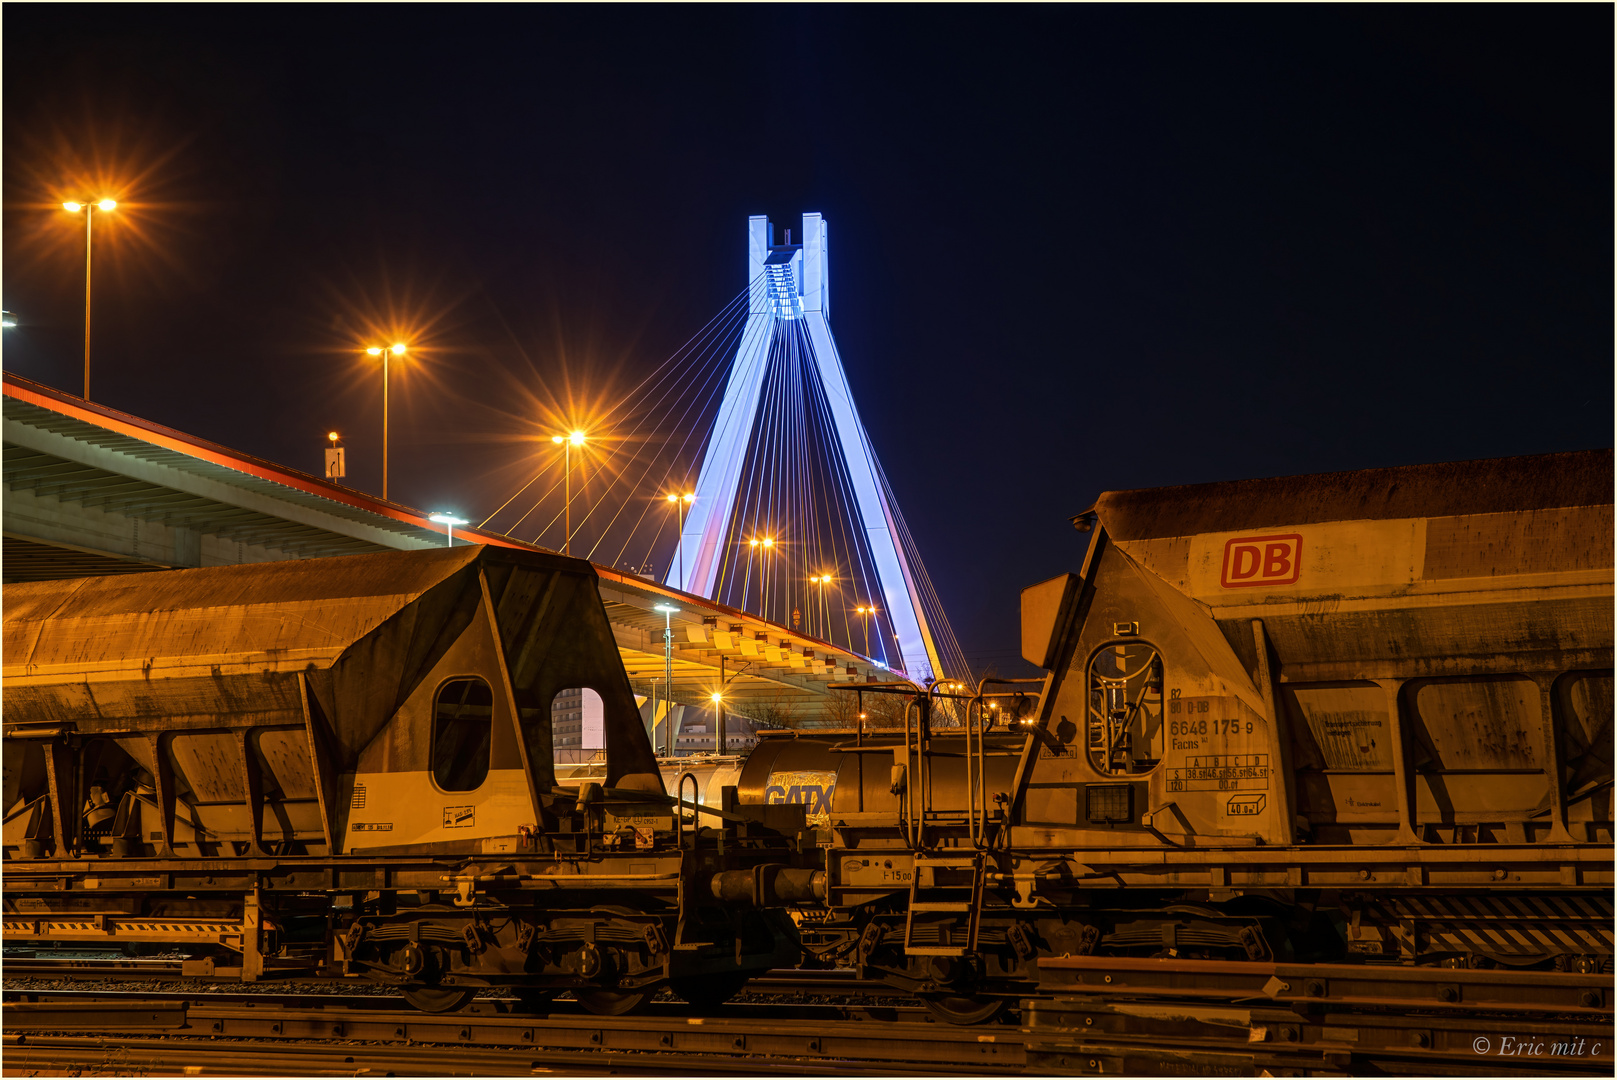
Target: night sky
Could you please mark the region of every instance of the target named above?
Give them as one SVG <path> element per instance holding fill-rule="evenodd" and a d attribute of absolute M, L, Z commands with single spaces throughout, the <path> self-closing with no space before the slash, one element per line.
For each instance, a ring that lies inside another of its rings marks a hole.
<path fill-rule="evenodd" d="M 1613 443 L 1613 10 L 1609 5 L 1505 7 L 550 7 L 8 5 L 4 14 L 4 305 L 21 323 L 4 334 L 7 369 L 77 393 L 82 359 L 83 220 L 57 208 L 64 197 L 114 195 L 123 206 L 96 226 L 95 400 L 318 475 L 325 431 L 345 434 L 353 487 L 379 491 L 379 379 L 356 347 L 407 333 L 419 357 L 393 380 L 393 499 L 483 518 L 534 472 L 552 431 L 623 393 L 745 287 L 745 217 L 760 212 L 795 231 L 804 210 L 829 218 L 833 328 L 864 420 L 968 655 L 1004 667 L 1015 654 L 1018 589 L 1079 564 L 1086 541 L 1067 521 L 1105 490 L 1609 446 Z"/>

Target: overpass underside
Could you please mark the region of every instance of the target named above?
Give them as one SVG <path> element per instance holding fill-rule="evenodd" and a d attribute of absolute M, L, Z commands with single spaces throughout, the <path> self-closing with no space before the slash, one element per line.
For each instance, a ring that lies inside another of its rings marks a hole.
<path fill-rule="evenodd" d="M 7 374 L 3 402 L 3 578 L 12 582 L 428 548 L 446 543 L 444 530 L 425 514 Z M 834 683 L 862 682 L 883 677 L 882 667 L 858 655 L 648 579 L 598 566 L 601 594 L 632 684 L 638 694 L 705 708 L 721 687 L 727 709 L 765 724 L 814 726 L 851 720 L 850 694 L 828 689 Z M 664 684 L 664 614 L 652 609 L 659 604 L 673 605 L 672 695 Z M 533 548 L 503 535 L 460 528 L 454 541 Z"/>

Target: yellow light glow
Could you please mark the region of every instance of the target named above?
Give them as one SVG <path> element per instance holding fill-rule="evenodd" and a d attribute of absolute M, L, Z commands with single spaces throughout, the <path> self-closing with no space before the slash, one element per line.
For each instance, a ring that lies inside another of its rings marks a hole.
<path fill-rule="evenodd" d="M 372 356 L 380 356 L 383 350 L 379 347 L 372 346 L 365 349 L 366 353 Z"/>
<path fill-rule="evenodd" d="M 75 213 L 79 212 L 83 209 L 82 204 L 75 201 L 67 201 L 62 204 L 64 210 L 71 213 Z"/>
<path fill-rule="evenodd" d="M 578 430 L 573 430 L 569 436 L 569 440 L 574 446 L 584 445 L 586 438 L 585 432 Z"/>
<path fill-rule="evenodd" d="M 97 205 L 100 210 L 105 211 L 110 211 L 116 208 L 117 204 L 115 200 L 109 199 L 102 199 Z"/>
<path fill-rule="evenodd" d="M 754 548 L 758 547 L 760 543 L 758 539 L 754 538 L 749 541 L 749 545 Z"/>
<path fill-rule="evenodd" d="M 565 440 L 563 436 L 558 435 L 552 437 L 551 441 L 556 444 L 562 444 Z"/>
<path fill-rule="evenodd" d="M 686 493 L 683 498 L 685 502 L 689 503 L 694 502 L 696 495 L 693 493 Z"/>
<path fill-rule="evenodd" d="M 712 701 L 716 702 L 720 702 L 722 699 L 722 694 L 715 692 L 710 695 Z"/>
<path fill-rule="evenodd" d="M 763 542 L 763 546 L 767 548 L 772 548 L 774 544 L 774 538 L 766 538 Z"/>
<path fill-rule="evenodd" d="M 395 343 L 391 348 L 391 352 L 395 355 L 403 355 L 407 350 L 406 344 L 400 343 Z"/>
<path fill-rule="evenodd" d="M 340 437 L 339 432 L 333 431 L 328 433 L 328 438 L 332 443 L 336 443 Z"/>
<path fill-rule="evenodd" d="M 679 501 L 679 496 L 672 494 L 666 495 L 666 501 L 673 503 Z"/>

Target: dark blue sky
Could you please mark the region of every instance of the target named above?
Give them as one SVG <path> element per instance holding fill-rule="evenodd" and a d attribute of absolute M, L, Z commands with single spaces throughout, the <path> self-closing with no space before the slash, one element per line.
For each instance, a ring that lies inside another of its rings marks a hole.
<path fill-rule="evenodd" d="M 861 412 L 967 652 L 983 661 L 1014 656 L 1017 590 L 1079 563 L 1084 539 L 1066 521 L 1103 490 L 1612 445 L 1612 9 L 1608 7 L 453 7 L 180 7 L 10 6 L 4 30 L 4 306 L 22 318 L 4 341 L 8 369 L 70 390 L 79 386 L 83 239 L 55 205 L 72 184 L 111 183 L 129 211 L 97 236 L 95 397 L 110 405 L 316 473 L 324 430 L 346 433 L 357 487 L 376 490 L 377 386 L 349 349 L 386 323 L 410 322 L 426 363 L 395 381 L 393 496 L 406 504 L 490 511 L 528 475 L 536 404 L 611 393 L 657 363 L 743 287 L 745 216 L 767 212 L 782 226 L 815 209 L 831 221 L 833 324 Z"/>

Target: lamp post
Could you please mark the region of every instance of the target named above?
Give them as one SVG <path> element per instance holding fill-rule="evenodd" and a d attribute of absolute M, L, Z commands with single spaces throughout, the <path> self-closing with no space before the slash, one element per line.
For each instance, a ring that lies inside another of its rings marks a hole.
<path fill-rule="evenodd" d="M 715 716 L 715 751 L 722 756 L 726 749 L 726 713 L 723 692 L 727 684 L 725 673 L 725 657 L 721 654 L 719 658 L 719 689 L 712 693 L 711 698 L 714 704 Z"/>
<path fill-rule="evenodd" d="M 84 212 L 86 225 L 84 364 L 84 375 L 83 398 L 88 401 L 90 396 L 91 321 L 92 237 L 93 214 L 97 209 L 107 213 L 117 208 L 116 200 L 103 199 L 97 202 L 66 201 L 62 205 L 64 210 L 70 213 Z"/>
<path fill-rule="evenodd" d="M 820 629 L 822 640 L 829 640 L 827 624 L 829 622 L 825 599 L 824 587 L 833 580 L 829 574 L 812 575 L 808 580 L 819 587 L 819 602 L 821 618 Z"/>
<path fill-rule="evenodd" d="M 383 439 L 382 470 L 382 497 L 385 502 L 388 498 L 389 417 L 389 356 L 404 356 L 408 347 L 402 343 L 396 343 L 389 347 L 371 346 L 365 350 L 369 356 L 381 356 L 383 369 Z"/>
<path fill-rule="evenodd" d="M 673 756 L 675 747 L 671 694 L 672 684 L 671 662 L 672 656 L 672 644 L 671 615 L 681 609 L 667 604 L 656 604 L 653 609 L 665 614 L 665 629 L 664 634 L 665 660 L 664 687 L 667 706 L 667 715 L 665 740 L 669 756 Z M 653 702 L 653 726 L 655 723 L 655 702 Z"/>
<path fill-rule="evenodd" d="M 721 692 L 715 692 L 711 694 L 715 716 L 715 753 L 722 755 L 725 751 L 726 734 L 725 729 L 725 715 L 723 697 Z M 722 677 L 722 656 L 721 658 L 721 681 Z"/>
<path fill-rule="evenodd" d="M 552 443 L 564 445 L 564 538 L 563 555 L 570 555 L 570 541 L 572 531 L 570 525 L 570 453 L 572 446 L 583 446 L 587 438 L 582 430 L 574 430 L 568 434 L 552 436 Z"/>
<path fill-rule="evenodd" d="M 678 573 L 681 590 L 685 589 L 685 582 L 683 576 L 683 507 L 695 501 L 696 495 L 688 492 L 683 494 L 668 494 L 665 499 L 676 506 L 678 523 L 677 546 Z"/>
<path fill-rule="evenodd" d="M 451 514 L 443 512 L 437 512 L 429 515 L 429 520 L 446 525 L 447 546 L 453 547 L 453 529 L 455 525 L 464 525 L 469 523 L 467 519 L 463 519 Z"/>
<path fill-rule="evenodd" d="M 876 613 L 873 606 L 860 605 L 856 609 L 856 613 L 860 615 L 862 623 L 866 651 L 864 655 L 868 658 L 870 657 L 869 632 L 869 617 Z"/>
<path fill-rule="evenodd" d="M 773 553 L 775 541 L 773 536 L 757 541 L 762 550 L 763 558 L 761 593 L 762 616 L 767 620 L 769 616 L 768 610 L 769 588 L 771 581 L 770 567 L 771 565 L 769 556 Z"/>

